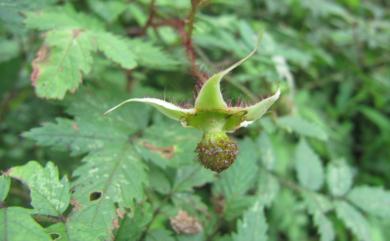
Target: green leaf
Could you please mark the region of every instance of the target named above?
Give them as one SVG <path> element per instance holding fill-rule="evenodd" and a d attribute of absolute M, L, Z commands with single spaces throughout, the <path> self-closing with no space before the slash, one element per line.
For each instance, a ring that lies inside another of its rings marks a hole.
<path fill-rule="evenodd" d="M 353 180 L 353 176 L 351 168 L 346 164 L 345 160 L 337 160 L 328 164 L 327 169 L 327 181 L 328 187 L 332 195 L 337 196 L 342 196 L 349 191 L 352 185 Z"/>
<path fill-rule="evenodd" d="M 16 1 L 12 0 L 2 0 L 0 3 L 0 20 L 4 23 L 3 26 L 8 30 L 20 34 L 24 33 L 25 29 L 24 30 L 22 22 L 23 20 L 23 16 L 29 11 L 43 8 L 48 6 L 56 2 L 52 0 L 37 0 L 33 1 L 27 0 L 20 0 Z"/>
<path fill-rule="evenodd" d="M 232 221 L 236 219 L 241 216 L 244 212 L 254 205 L 257 199 L 256 197 L 247 195 L 238 195 L 240 196 L 235 196 L 230 198 L 226 200 L 222 199 L 224 201 L 223 216 L 227 221 Z"/>
<path fill-rule="evenodd" d="M 106 111 L 105 114 L 108 114 L 118 108 L 127 103 L 134 102 L 145 103 L 150 105 L 154 107 L 159 111 L 168 117 L 175 120 L 183 120 L 186 116 L 194 113 L 196 111 L 193 109 L 185 109 L 177 106 L 173 104 L 159 99 L 153 98 L 133 98 L 124 101 L 117 105 Z"/>
<path fill-rule="evenodd" d="M 304 201 L 308 211 L 313 217 L 314 224 L 316 226 L 322 241 L 333 241 L 335 238 L 335 232 L 331 222 L 326 216 L 325 213 L 329 211 L 333 208 L 332 204 L 329 199 L 324 196 L 320 194 L 307 192 L 308 193 L 303 193 Z"/>
<path fill-rule="evenodd" d="M 39 30 L 44 31 L 55 29 L 59 30 L 68 28 L 79 29 L 102 29 L 102 24 L 98 21 L 90 16 L 85 14 L 76 12 L 70 5 L 66 5 L 62 7 L 51 8 L 39 11 L 26 12 L 24 22 L 27 28 L 31 29 L 35 29 Z"/>
<path fill-rule="evenodd" d="M 112 22 L 118 18 L 121 13 L 126 10 L 127 5 L 123 2 L 119 1 L 105 1 L 97 0 L 99 1 L 93 0 L 89 0 L 88 3 L 92 10 L 102 18 L 108 22 Z"/>
<path fill-rule="evenodd" d="M 313 219 L 314 223 L 316 226 L 320 235 L 321 241 L 331 241 L 335 240 L 335 234 L 334 229 L 332 225 L 332 222 L 323 214 L 319 212 L 317 212 L 313 214 Z"/>
<path fill-rule="evenodd" d="M 6 241 L 26 241 L 27 236 L 29 241 L 50 241 L 52 240 L 42 227 L 32 218 L 30 214 L 30 210 L 22 208 L 16 207 L 12 207 L 8 208 L 0 208 L 0 236 L 1 240 Z"/>
<path fill-rule="evenodd" d="M 300 203 L 295 194 L 291 190 L 287 189 L 281 189 L 274 201 L 272 208 L 272 216 L 276 218 L 273 220 L 272 225 L 276 225 L 278 232 L 283 232 L 292 240 L 305 240 L 307 236 L 306 237 L 306 232 L 307 232 L 305 228 L 307 224 L 307 214 L 302 211 L 303 205 L 299 205 Z M 269 229 L 274 228 L 271 225 Z"/>
<path fill-rule="evenodd" d="M 82 80 L 82 74 L 87 74 L 90 70 L 93 61 L 91 53 L 94 49 L 87 32 L 79 29 L 68 30 L 54 31 L 49 32 L 46 38 L 46 45 L 43 46 L 38 53 L 36 58 L 33 62 L 33 72 L 31 75 L 32 82 L 35 87 L 36 92 L 39 97 L 59 99 L 62 99 L 68 91 L 76 91 Z"/>
<path fill-rule="evenodd" d="M 256 162 L 256 147 L 254 143 L 249 139 L 245 139 L 239 143 L 239 153 L 237 159 L 233 165 L 228 169 L 220 174 L 220 178 L 215 182 L 214 189 L 214 193 L 223 194 L 226 199 L 229 199 L 244 194 L 251 188 L 255 181 L 258 172 L 258 168 Z"/>
<path fill-rule="evenodd" d="M 66 177 L 63 177 L 60 181 L 58 170 L 52 162 L 48 162 L 44 168 L 37 161 L 31 161 L 24 165 L 11 168 L 9 172 L 10 176 L 18 179 L 24 183 L 29 187 L 31 196 L 31 204 L 34 208 L 34 213 L 46 215 L 60 216 L 68 207 L 70 200 L 70 194 L 69 183 Z"/>
<path fill-rule="evenodd" d="M 267 239 L 266 233 L 267 227 L 263 211 L 263 209 L 259 203 L 255 203 L 255 205 L 246 212 L 244 214 L 242 220 L 239 220 L 237 226 L 237 232 L 232 236 L 234 241 L 266 241 Z"/>
<path fill-rule="evenodd" d="M 26 22 L 27 26 L 31 28 L 38 28 L 42 30 L 51 30 L 46 35 L 45 43 L 38 53 L 36 58 L 33 62 L 33 72 L 31 76 L 32 83 L 36 88 L 36 92 L 39 97 L 58 99 L 62 99 L 68 91 L 73 92 L 77 89 L 82 80 L 82 76 L 89 73 L 92 65 L 93 60 L 91 54 L 97 50 L 102 51 L 108 58 L 126 68 L 134 68 L 136 65 L 133 54 L 128 45 L 127 41 L 115 35 L 101 30 L 101 26 L 96 21 L 76 12 L 70 8 L 60 8 L 53 11 L 55 12 L 60 11 L 60 13 L 54 15 L 49 11 L 45 11 L 41 14 L 33 13 L 27 15 Z"/>
<path fill-rule="evenodd" d="M 12 40 L 0 39 L 0 63 L 3 62 L 7 61 L 18 56 L 20 49 L 18 42 L 16 40 Z"/>
<path fill-rule="evenodd" d="M 224 110 L 228 107 L 223 98 L 220 87 L 220 83 L 223 77 L 244 62 L 253 55 L 257 51 L 255 49 L 245 57 L 225 70 L 213 75 L 207 80 L 203 84 L 196 98 L 195 103 L 195 109 L 200 110 Z"/>
<path fill-rule="evenodd" d="M 330 200 L 325 196 L 321 194 L 313 192 L 304 192 L 306 193 L 302 193 L 306 205 L 308 210 L 311 214 L 313 214 L 317 212 L 325 213 L 333 209 L 333 206 Z"/>
<path fill-rule="evenodd" d="M 123 145 L 107 147 L 97 152 L 93 152 L 83 159 L 83 165 L 75 170 L 74 175 L 78 178 L 73 184 L 75 190 L 74 197 L 82 204 L 95 200 L 100 203 L 103 200 L 108 200 L 113 203 L 118 203 L 120 207 L 126 207 L 135 200 L 141 200 L 143 197 L 143 189 L 147 182 L 147 178 L 144 165 L 134 152 L 133 147 L 125 144 Z"/>
<path fill-rule="evenodd" d="M 131 50 L 134 54 L 137 62 L 139 65 L 155 69 L 169 70 L 177 68 L 180 63 L 179 59 L 178 61 L 170 52 L 169 54 L 161 49 L 157 46 L 153 45 L 151 42 L 146 39 L 132 39 L 128 41 Z"/>
<path fill-rule="evenodd" d="M 214 178 L 214 174 L 213 172 L 209 170 L 204 168 L 198 163 L 195 164 L 181 167 L 177 170 L 176 175 L 173 186 L 173 190 L 176 192 L 192 191 L 193 188 L 202 186 L 207 183 L 212 182 Z"/>
<path fill-rule="evenodd" d="M 73 96 L 68 100 L 70 104 L 67 109 L 67 113 L 77 117 L 77 121 L 79 120 L 85 123 L 90 123 L 90 125 L 106 125 L 99 128 L 103 129 L 107 128 L 116 133 L 112 136 L 120 135 L 120 131 L 122 136 L 126 135 L 128 136 L 146 128 L 148 124 L 146 120 L 149 118 L 150 109 L 139 105 L 135 105 L 130 108 L 123 108 L 108 116 L 104 116 L 103 113 L 110 107 L 117 103 L 129 93 L 123 91 L 115 90 L 114 94 L 108 91 L 89 88 L 84 88 L 79 91 L 77 95 Z M 107 135 L 102 129 L 104 135 Z"/>
<path fill-rule="evenodd" d="M 74 28 L 80 28 L 84 26 L 79 21 L 73 17 L 63 13 L 62 14 L 58 11 L 46 11 L 42 12 L 27 12 L 24 22 L 27 28 L 33 29 L 44 30 L 48 30 L 56 28 L 65 28 L 65 27 L 69 28 L 73 27 Z"/>
<path fill-rule="evenodd" d="M 10 187 L 10 178 L 7 176 L 2 175 L 1 177 L 0 175 L 0 202 L 3 202 L 6 198 L 8 194 Z"/>
<path fill-rule="evenodd" d="M 380 217 L 386 218 L 390 218 L 390 192 L 380 187 L 361 186 L 355 187 L 348 193 L 347 198 L 354 204 L 363 210 L 373 215 Z"/>
<path fill-rule="evenodd" d="M 115 236 L 115 241 L 126 241 L 139 240 L 140 237 L 145 229 L 152 219 L 153 215 L 153 210 L 149 204 L 147 203 L 135 207 L 133 215 L 126 215 L 122 221 L 118 230 Z"/>
<path fill-rule="evenodd" d="M 148 118 L 148 110 L 145 108 L 134 107 L 120 110 L 108 116 L 103 116 L 103 112 L 113 103 L 115 103 L 123 94 L 118 92 L 116 96 L 106 95 L 97 90 L 92 91 L 83 89 L 79 93 L 68 100 L 70 104 L 67 109 L 68 114 L 78 116 L 73 120 L 62 119 L 58 118 L 55 123 L 45 123 L 42 127 L 34 128 L 27 132 L 23 133 L 23 136 L 36 141 L 39 145 L 48 146 L 61 150 L 70 150 L 72 154 L 81 154 L 102 149 L 106 146 L 111 145 L 120 145 L 128 141 L 129 136 L 146 127 L 146 123 L 143 118 Z"/>
<path fill-rule="evenodd" d="M 371 241 L 372 239 L 370 232 L 369 225 L 368 223 L 362 214 L 352 206 L 347 203 L 348 202 L 340 201 L 336 201 L 335 204 L 337 216 L 345 223 L 346 227 L 350 229 L 355 236 L 361 241 Z"/>
<path fill-rule="evenodd" d="M 97 31 L 93 33 L 94 40 L 96 41 L 98 49 L 104 53 L 106 57 L 115 62 L 119 64 L 124 68 L 130 69 L 135 68 L 137 64 L 135 60 L 135 57 L 130 48 L 127 41 L 119 37 L 107 32 L 97 32 Z"/>
<path fill-rule="evenodd" d="M 149 231 L 145 239 L 145 241 L 163 241 L 161 240 L 168 241 L 175 241 L 175 240 L 172 236 L 172 232 L 164 228 L 161 228 L 152 230 L 150 232 Z"/>
<path fill-rule="evenodd" d="M 271 206 L 271 204 L 275 198 L 280 189 L 280 187 L 279 183 L 274 176 L 263 170 L 261 170 L 258 179 L 257 194 L 259 197 L 259 202 L 260 202 L 262 206 L 267 207 Z"/>
<path fill-rule="evenodd" d="M 390 124 L 387 116 L 375 109 L 363 106 L 359 108 L 360 110 L 366 117 L 367 118 L 376 125 L 384 132 L 386 132 L 390 130 Z"/>
<path fill-rule="evenodd" d="M 156 165 L 164 168 L 167 166 L 177 168 L 184 165 L 192 164 L 196 158 L 194 150 L 201 137 L 201 133 L 193 129 L 187 128 L 184 129 L 179 127 L 178 124 L 170 122 L 167 123 L 159 122 L 149 128 L 145 129 L 143 137 L 137 141 L 137 148 L 142 156 L 146 160 L 151 160 Z"/>
<path fill-rule="evenodd" d="M 316 153 L 315 153 L 304 139 L 301 139 L 296 149 L 295 158 L 295 167 L 298 177 L 299 182 L 302 186 L 311 190 L 315 191 L 319 190 L 322 186 L 324 181 L 324 173 L 322 163 Z"/>
<path fill-rule="evenodd" d="M 163 169 L 151 163 L 148 167 L 148 171 L 149 181 L 150 187 L 161 194 L 168 195 L 172 189 L 172 185 L 169 178 L 170 175 L 167 173 L 165 173 Z"/>
<path fill-rule="evenodd" d="M 85 240 L 96 241 L 101 240 L 99 235 L 97 234 L 100 232 L 96 232 L 96 230 L 91 229 L 86 226 L 85 223 L 74 223 L 70 221 L 65 222 L 67 223 L 60 223 L 54 224 L 50 226 L 46 229 L 47 233 L 56 237 L 55 241 L 81 241 Z"/>
<path fill-rule="evenodd" d="M 327 134 L 321 127 L 302 118 L 297 116 L 286 116 L 277 119 L 277 123 L 282 127 L 288 130 L 289 131 L 293 131 L 299 134 L 304 136 L 316 138 L 325 141 L 329 138 Z"/>
<path fill-rule="evenodd" d="M 59 236 L 57 241 L 86 241 L 84 240 L 93 241 L 108 240 L 112 236 L 113 226 L 117 219 L 116 213 L 110 201 L 106 200 L 102 202 L 85 205 L 76 204 L 78 205 L 67 218 L 66 221 L 52 225 L 47 228 L 47 232 L 50 234 L 55 234 Z"/>
<path fill-rule="evenodd" d="M 258 139 L 257 138 L 257 143 L 256 143 L 259 149 L 260 154 L 262 163 L 264 167 L 268 170 L 273 170 L 274 168 L 276 156 L 275 153 L 272 143 L 269 136 L 266 132 L 262 132 L 262 133 Z"/>
<path fill-rule="evenodd" d="M 128 136 L 120 129 L 103 121 L 95 122 L 80 120 L 77 121 L 57 118 L 55 123 L 45 123 L 40 127 L 34 128 L 27 132 L 23 133 L 24 137 L 34 140 L 41 146 L 49 146 L 55 149 L 65 151 L 70 149 L 72 154 L 80 154 L 101 149 L 107 145 L 116 144 L 120 144 L 126 142 Z"/>

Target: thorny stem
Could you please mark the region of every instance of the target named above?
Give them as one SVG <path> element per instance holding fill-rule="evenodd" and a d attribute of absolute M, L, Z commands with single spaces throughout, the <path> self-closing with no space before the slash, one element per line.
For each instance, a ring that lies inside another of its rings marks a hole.
<path fill-rule="evenodd" d="M 196 55 L 195 50 L 193 45 L 192 36 L 194 28 L 194 25 L 196 12 L 201 1 L 202 0 L 192 0 L 192 5 L 187 21 L 187 33 L 184 37 L 184 42 L 186 49 L 187 56 L 191 64 L 191 71 L 194 76 L 198 78 L 198 80 L 202 83 L 207 80 L 207 76 L 199 70 L 196 64 Z"/>
<path fill-rule="evenodd" d="M 193 44 L 192 37 L 194 27 L 196 12 L 202 0 L 192 0 L 191 8 L 186 20 L 178 19 L 159 19 L 157 22 L 158 14 L 155 5 L 155 0 L 151 0 L 149 7 L 149 15 L 146 23 L 142 29 L 130 29 L 129 34 L 134 35 L 145 35 L 148 28 L 151 27 L 155 29 L 164 26 L 169 26 L 175 29 L 178 33 L 181 38 L 183 45 L 185 49 L 186 55 L 191 67 L 191 74 L 201 83 L 207 80 L 208 77 L 207 74 L 200 71 L 196 63 L 196 56 Z"/>
<path fill-rule="evenodd" d="M 143 35 L 145 34 L 147 29 L 153 24 L 153 20 L 156 14 L 155 4 L 155 0 L 151 0 L 150 2 L 149 9 L 149 15 L 147 20 L 146 23 L 142 29 L 140 34 Z"/>
<path fill-rule="evenodd" d="M 200 0 L 192 0 L 192 6 L 188 17 L 188 21 L 187 25 L 188 30 L 187 31 L 189 40 L 191 41 L 193 31 L 194 27 L 194 23 L 196 12 L 200 2 Z"/>

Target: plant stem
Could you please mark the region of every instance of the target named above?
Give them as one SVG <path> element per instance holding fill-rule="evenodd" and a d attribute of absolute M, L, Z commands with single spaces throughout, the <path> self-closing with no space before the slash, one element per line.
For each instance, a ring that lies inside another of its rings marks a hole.
<path fill-rule="evenodd" d="M 207 80 L 207 76 L 206 74 L 201 72 L 198 67 L 196 63 L 196 55 L 195 50 L 193 44 L 192 38 L 194 27 L 196 12 L 201 1 L 202 0 L 192 0 L 191 3 L 191 9 L 188 16 L 186 23 L 187 30 L 183 35 L 183 41 L 186 51 L 187 57 L 191 65 L 191 72 L 193 76 L 197 78 L 198 82 L 198 83 L 202 83 L 206 81 Z"/>

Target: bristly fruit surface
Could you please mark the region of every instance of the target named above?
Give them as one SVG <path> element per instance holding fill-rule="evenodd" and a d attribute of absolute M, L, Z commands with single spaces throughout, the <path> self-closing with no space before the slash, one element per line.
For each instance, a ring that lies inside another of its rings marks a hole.
<path fill-rule="evenodd" d="M 238 152 L 238 147 L 236 143 L 224 133 L 219 133 L 221 134 L 206 135 L 202 138 L 201 142 L 197 145 L 196 150 L 199 160 L 203 166 L 216 172 L 222 172 L 233 164 L 237 156 Z"/>

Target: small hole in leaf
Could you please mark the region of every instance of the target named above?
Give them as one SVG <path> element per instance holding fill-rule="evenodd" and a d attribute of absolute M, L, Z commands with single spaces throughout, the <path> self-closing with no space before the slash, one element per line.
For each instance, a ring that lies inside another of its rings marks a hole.
<path fill-rule="evenodd" d="M 52 240 L 58 240 L 61 236 L 57 233 L 50 233 L 50 236 Z"/>
<path fill-rule="evenodd" d="M 91 193 L 89 199 L 91 200 L 89 201 L 94 201 L 99 199 L 102 195 L 102 193 L 100 192 L 95 192 Z"/>

